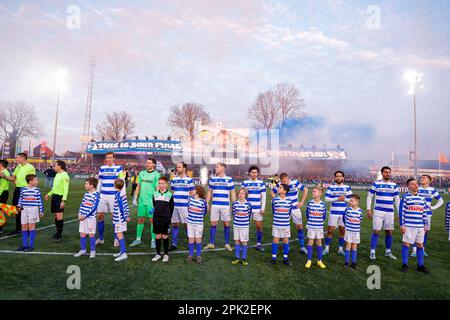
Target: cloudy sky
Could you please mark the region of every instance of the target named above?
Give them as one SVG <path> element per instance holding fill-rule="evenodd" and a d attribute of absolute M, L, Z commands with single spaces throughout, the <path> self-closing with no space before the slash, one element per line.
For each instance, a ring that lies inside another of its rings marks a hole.
<path fill-rule="evenodd" d="M 252 127 L 245 112 L 258 94 L 282 81 L 296 84 L 304 97 L 309 121 L 303 130 L 294 130 L 290 138 L 299 145 L 340 145 L 347 149 L 351 158 L 387 160 L 393 151 L 404 156 L 412 146 L 412 97 L 408 95 L 403 73 L 410 68 L 422 72 L 424 87 L 417 96 L 418 115 L 419 157 L 429 159 L 436 158 L 439 151 L 449 154 L 450 60 L 450 18 L 450 2 L 445 0 L 415 1 L 379 1 L 299 0 L 285 1 L 233 0 L 85 1 L 10 1 L 0 0 L 0 100 L 23 100 L 37 108 L 43 129 L 43 139 L 51 143 L 56 99 L 56 93 L 49 82 L 53 71 L 62 68 L 68 70 L 68 89 L 62 97 L 58 152 L 79 149 L 89 75 L 90 56 L 96 56 L 92 124 L 102 121 L 106 111 L 130 110 L 137 124 L 136 135 L 168 135 L 170 131 L 166 124 L 169 106 L 186 102 L 202 103 L 216 120 L 220 120 L 230 127 Z M 75 15 L 78 9 L 80 13 L 79 29 Z"/>

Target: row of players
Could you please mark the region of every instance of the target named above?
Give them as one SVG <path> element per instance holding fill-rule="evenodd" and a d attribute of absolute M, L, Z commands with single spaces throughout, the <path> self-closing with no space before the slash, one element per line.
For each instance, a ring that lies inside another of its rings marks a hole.
<path fill-rule="evenodd" d="M 168 202 L 160 193 L 159 180 L 160 175 L 155 169 L 156 161 L 150 158 L 147 162 L 147 169 L 139 174 L 138 188 L 135 193 L 134 204 L 139 197 L 137 237 L 131 246 L 140 245 L 143 228 L 146 218 L 150 218 L 151 226 L 156 229 L 152 234 L 152 247 L 157 246 L 158 255 L 153 259 L 161 260 L 160 249 L 161 241 L 165 246 L 163 261 L 168 261 L 168 228 L 172 221 L 172 245 L 170 249 L 176 249 L 179 225 L 183 223 L 189 232 L 189 209 L 196 207 L 190 205 L 190 192 L 198 192 L 201 198 L 202 190 L 193 191 L 194 187 L 193 180 L 186 176 L 186 165 L 182 163 L 177 164 L 177 177 L 171 181 L 173 195 L 165 189 L 173 200 L 173 210 L 169 207 L 164 219 L 154 217 L 154 207 L 159 201 Z M 400 202 L 398 186 L 390 180 L 391 169 L 385 166 L 382 170 L 383 179 L 372 184 L 367 201 L 367 207 L 372 208 L 372 200 L 375 196 L 375 211 L 368 209 L 368 216 L 373 219 L 374 232 L 372 236 L 370 258 L 375 260 L 375 249 L 377 245 L 378 235 L 382 228 L 386 231 L 386 256 L 396 260 L 391 251 L 394 220 L 394 201 L 401 214 L 403 211 Z M 211 178 L 205 202 L 209 203 L 212 198 L 211 213 L 210 243 L 204 249 L 212 249 L 215 245 L 215 235 L 218 221 L 222 220 L 224 224 L 225 248 L 231 252 L 229 243 L 231 214 L 230 209 L 230 199 L 235 202 L 234 184 L 233 179 L 225 174 L 226 165 L 221 163 L 216 165 L 216 175 Z M 404 239 L 404 246 L 402 251 L 404 268 L 406 264 L 409 244 L 417 244 L 420 269 L 427 270 L 423 266 L 423 244 L 430 226 L 432 212 L 444 202 L 437 192 L 429 185 L 431 178 L 423 175 L 421 188 L 417 190 L 420 196 L 424 196 L 426 205 L 423 209 L 425 220 L 423 228 L 415 216 L 411 222 L 407 215 L 400 214 L 400 223 Z M 307 250 L 304 243 L 300 208 L 304 205 L 308 190 L 299 181 L 291 179 L 285 174 L 281 174 L 279 183 L 272 188 L 275 204 L 282 196 L 282 188 L 286 193 L 286 198 L 291 201 L 292 207 L 289 214 L 298 229 L 298 237 L 302 252 L 307 253 L 310 259 L 312 252 L 312 240 L 317 242 L 324 236 L 318 230 L 324 228 L 314 228 L 314 224 L 310 223 L 318 213 L 310 210 L 311 201 L 307 207 L 308 229 L 317 229 L 315 233 L 310 233 Z M 356 196 L 352 197 L 350 187 L 343 184 L 344 173 L 338 170 L 335 174 L 336 183 L 327 189 L 326 200 L 331 202 L 329 224 L 323 254 L 327 254 L 334 229 L 339 226 L 340 236 L 338 253 L 344 255 L 348 262 L 349 246 L 352 242 L 348 240 L 344 251 L 347 203 L 359 202 Z M 121 179 L 121 167 L 114 165 L 114 154 L 110 153 L 106 155 L 106 165 L 100 168 L 98 188 L 100 195 L 97 216 L 99 220 L 99 238 L 94 243 L 91 238 L 91 246 L 103 243 L 103 228 L 104 211 L 125 208 L 126 198 L 121 190 L 122 201 L 116 200 L 117 192 L 116 179 Z M 258 178 L 259 170 L 256 166 L 249 169 L 249 179 L 243 183 L 244 189 L 239 194 L 249 193 L 248 199 L 256 225 L 257 233 L 257 249 L 262 251 L 262 225 L 265 201 L 266 185 Z M 241 212 L 233 209 L 235 220 L 236 255 L 240 257 L 241 241 L 245 244 L 242 248 L 242 260 L 245 265 L 248 237 L 239 238 L 239 227 L 236 223 Z M 124 219 L 119 219 L 115 227 L 115 245 L 120 245 L 122 254 L 115 259 L 120 261 L 126 258 L 122 224 Z M 281 226 L 287 233 L 286 225 L 277 225 L 275 205 L 273 234 L 274 238 L 273 252 L 280 238 L 285 242 L 287 237 L 281 237 Z M 317 193 L 322 194 L 321 188 L 314 188 L 313 196 L 317 201 Z M 433 196 L 439 202 L 434 206 L 430 206 Z M 302 191 L 302 200 L 298 202 L 298 191 Z M 197 252 L 201 251 L 201 242 L 197 241 Z M 52 200 L 52 211 L 59 206 Z M 415 179 L 407 183 L 414 189 Z M 318 255 L 322 254 L 321 243 L 318 247 Z M 284 246 L 284 252 L 289 249 L 288 241 Z M 417 206 L 413 202 L 412 209 L 417 210 Z M 356 246 L 353 254 L 356 263 Z M 83 230 L 89 227 L 83 222 Z M 323 267 L 323 262 L 319 258 L 319 265 Z M 355 237 L 354 242 L 359 242 L 359 237 Z M 193 247 L 193 241 L 190 245 L 190 252 Z M 62 171 L 57 164 L 57 171 Z M 129 219 L 128 214 L 121 214 Z M 187 258 L 192 259 L 193 253 Z M 408 193 L 414 195 L 414 190 Z M 92 221 L 89 228 L 92 231 Z M 92 232 L 82 232 L 87 235 Z M 285 263 L 289 264 L 286 256 Z M 312 263 L 308 260 L 307 266 Z"/>

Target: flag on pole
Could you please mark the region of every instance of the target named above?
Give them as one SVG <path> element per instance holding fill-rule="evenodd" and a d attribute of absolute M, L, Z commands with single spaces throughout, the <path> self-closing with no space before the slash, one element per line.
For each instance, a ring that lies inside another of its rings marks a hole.
<path fill-rule="evenodd" d="M 440 153 L 439 154 L 439 163 L 443 163 L 446 164 L 450 163 L 448 159 L 446 158 L 444 154 Z"/>

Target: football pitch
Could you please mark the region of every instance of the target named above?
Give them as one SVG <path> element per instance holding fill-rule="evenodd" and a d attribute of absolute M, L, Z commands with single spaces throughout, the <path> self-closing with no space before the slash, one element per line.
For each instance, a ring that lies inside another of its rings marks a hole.
<path fill-rule="evenodd" d="M 249 248 L 248 266 L 230 264 L 235 254 L 223 250 L 223 228 L 219 225 L 215 251 L 203 251 L 203 261 L 202 265 L 185 263 L 187 245 L 184 231 L 180 231 L 179 250 L 171 253 L 169 264 L 150 261 L 155 249 L 150 249 L 150 237 L 148 223 L 144 231 L 143 244 L 133 248 L 127 247 L 129 259 L 119 263 L 113 261 L 112 254 L 117 252 L 119 248 L 114 248 L 111 221 L 106 219 L 105 244 L 97 247 L 97 259 L 91 259 L 87 257 L 75 258 L 71 256 L 79 250 L 79 240 L 77 214 L 84 189 L 82 180 L 72 180 L 65 212 L 65 223 L 62 243 L 55 243 L 49 239 L 55 231 L 49 202 L 45 202 L 45 215 L 37 227 L 42 229 L 38 231 L 34 253 L 14 253 L 20 242 L 20 236 L 6 237 L 14 224 L 11 218 L 0 236 L 1 300 L 12 299 L 183 299 L 282 299 L 446 299 L 450 298 L 450 241 L 444 227 L 444 206 L 435 211 L 427 251 L 430 256 L 424 260 L 431 272 L 428 276 L 417 272 L 415 258 L 410 258 L 410 270 L 408 274 L 401 273 L 401 237 L 397 221 L 394 236 L 393 254 L 399 258 L 395 261 L 384 258 L 384 235 L 380 236 L 376 262 L 369 260 L 371 222 L 365 212 L 358 255 L 359 270 L 343 268 L 343 257 L 337 255 L 337 232 L 331 245 L 331 254 L 323 258 L 327 268 L 322 270 L 314 263 L 310 270 L 305 269 L 306 256 L 299 253 L 298 241 L 292 241 L 290 257 L 293 266 L 287 267 L 280 263 L 274 266 L 269 265 L 271 254 L 271 228 L 270 195 L 266 211 L 263 243 L 267 245 L 264 253 Z M 70 265 L 79 266 L 81 274 L 81 289 L 68 289 L 66 283 L 70 275 L 67 270 Z M 368 289 L 367 282 L 372 273 L 368 274 L 367 268 L 372 265 L 378 266 L 381 272 L 380 289 Z M 136 208 L 132 208 L 131 216 L 132 220 L 126 233 L 127 245 L 135 238 L 136 219 Z M 205 219 L 204 241 L 205 245 L 209 238 L 209 214 Z M 250 230 L 250 245 L 256 244 L 254 222 Z M 361 192 L 361 208 L 365 209 L 366 192 Z M 296 240 L 296 231 L 292 225 L 292 240 Z M 449 195 L 443 195 L 445 202 L 449 201 Z"/>

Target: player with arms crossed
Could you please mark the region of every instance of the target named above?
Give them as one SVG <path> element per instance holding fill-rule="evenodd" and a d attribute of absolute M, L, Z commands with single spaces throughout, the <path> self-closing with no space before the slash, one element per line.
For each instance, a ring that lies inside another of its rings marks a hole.
<path fill-rule="evenodd" d="M 189 194 L 195 187 L 193 180 L 186 175 L 187 165 L 183 162 L 181 162 L 176 164 L 176 171 L 177 175 L 172 179 L 170 183 L 173 194 L 174 202 L 174 211 L 172 217 L 172 244 L 168 251 L 176 250 L 178 243 L 179 226 L 181 222 L 182 223 L 187 234 L 187 222 L 188 210 Z"/>
<path fill-rule="evenodd" d="M 352 192 L 350 186 L 343 184 L 345 176 L 344 171 L 337 171 L 334 173 L 335 183 L 328 187 L 325 196 L 325 201 L 331 203 L 330 208 L 330 214 L 328 220 L 327 234 L 325 240 L 325 248 L 322 255 L 327 255 L 329 252 L 329 247 L 332 241 L 333 233 L 337 226 L 339 227 L 339 245 L 338 254 L 344 256 L 344 247 L 345 225 L 343 220 L 343 216 Z"/>
<path fill-rule="evenodd" d="M 382 228 L 385 230 L 385 241 L 386 249 L 385 256 L 394 260 L 397 258 L 391 253 L 392 243 L 392 235 L 394 228 L 394 202 L 398 210 L 400 201 L 399 192 L 399 188 L 397 184 L 391 180 L 391 168 L 385 166 L 381 168 L 382 180 L 376 181 L 372 184 L 367 197 L 367 209 L 368 217 L 373 220 L 373 232 L 371 242 L 370 259 L 375 261 L 376 257 L 375 252 L 376 250 L 379 234 Z M 374 210 L 372 213 L 372 201 L 375 196 L 375 203 Z"/>
<path fill-rule="evenodd" d="M 115 165 L 115 158 L 113 152 L 107 152 L 105 156 L 105 164 L 100 167 L 98 178 L 98 183 L 97 190 L 100 194 L 97 217 L 98 234 L 98 238 L 95 245 L 104 244 L 104 234 L 105 222 L 104 224 L 105 213 L 114 213 L 114 205 L 116 192 L 114 182 L 116 179 L 120 179 L 124 180 L 125 175 L 121 165 Z M 119 246 L 119 240 L 114 232 L 114 245 L 115 247 Z M 122 189 L 121 193 L 126 194 L 125 189 Z M 115 229 L 114 224 L 113 227 Z"/>
<path fill-rule="evenodd" d="M 417 250 L 418 271 L 427 274 L 430 272 L 424 265 L 424 250 L 423 246 L 425 231 L 427 230 L 426 226 L 428 222 L 427 213 L 428 208 L 427 201 L 425 198 L 419 195 L 419 186 L 417 180 L 413 178 L 407 180 L 407 184 L 409 192 L 403 195 L 400 203 L 399 214 L 399 219 L 400 229 L 403 235 L 402 258 L 402 272 L 408 272 L 408 258 L 410 245 L 416 244 Z"/>
<path fill-rule="evenodd" d="M 236 194 L 234 188 L 235 186 L 233 178 L 226 176 L 225 169 L 226 171 L 226 163 L 217 163 L 215 166 L 215 176 L 212 176 L 209 180 L 209 186 L 206 199 L 207 204 L 212 199 L 210 214 L 211 225 L 210 232 L 210 242 L 204 249 L 215 249 L 215 241 L 217 226 L 219 220 L 223 221 L 224 228 L 225 248 L 228 252 L 233 250 L 229 244 L 230 236 L 230 222 L 231 218 L 230 203 L 230 196 L 232 202 L 236 202 Z"/>
<path fill-rule="evenodd" d="M 144 228 L 145 220 L 149 219 L 150 223 L 151 243 L 151 248 L 156 248 L 156 236 L 153 231 L 153 197 L 158 185 L 158 182 L 161 175 L 156 169 L 157 161 L 153 158 L 149 158 L 146 162 L 146 170 L 141 171 L 138 176 L 138 185 L 137 185 L 133 200 L 133 205 L 136 206 L 136 200 L 139 199 L 138 210 L 137 214 L 138 218 L 138 222 L 136 232 L 136 240 L 129 246 L 133 247 L 140 244 Z"/>
<path fill-rule="evenodd" d="M 266 187 L 265 182 L 257 178 L 261 170 L 256 166 L 251 166 L 248 170 L 249 178 L 242 183 L 242 187 L 246 188 L 248 192 L 248 197 L 247 201 L 251 204 L 252 208 L 253 220 L 255 221 L 256 231 L 256 242 L 257 244 L 256 249 L 262 252 L 266 250 L 262 247 L 263 229 L 263 221 L 265 209 L 266 201 Z"/>
<path fill-rule="evenodd" d="M 431 227 L 431 221 L 433 213 L 436 210 L 444 204 L 444 202 L 442 198 L 439 194 L 436 188 L 430 186 L 432 180 L 431 176 L 427 175 L 421 175 L 421 185 L 419 188 L 419 195 L 425 198 L 427 202 L 428 207 L 427 214 L 428 223 L 427 224 L 427 229 L 425 233 L 423 247 L 424 245 L 424 256 L 427 257 L 428 255 L 425 250 L 426 244 L 427 246 L 428 235 L 430 231 Z M 416 252 L 417 252 L 415 244 L 413 246 L 413 251 L 410 257 L 416 257 Z M 433 207 L 432 203 L 433 199 L 437 200 L 437 202 Z"/>
<path fill-rule="evenodd" d="M 279 177 L 280 177 L 280 181 L 272 191 L 272 197 L 276 196 L 280 185 L 285 184 L 289 186 L 289 192 L 286 194 L 287 198 L 293 201 L 295 208 L 293 208 L 291 216 L 292 216 L 292 220 L 296 226 L 298 239 L 300 246 L 300 252 L 306 254 L 307 254 L 307 250 L 305 246 L 304 236 L 302 222 L 302 217 L 301 208 L 304 204 L 307 198 L 308 190 L 301 182 L 296 179 L 290 179 L 287 173 L 281 173 Z M 302 193 L 302 197 L 299 203 L 298 201 L 298 194 L 300 190 Z"/>

